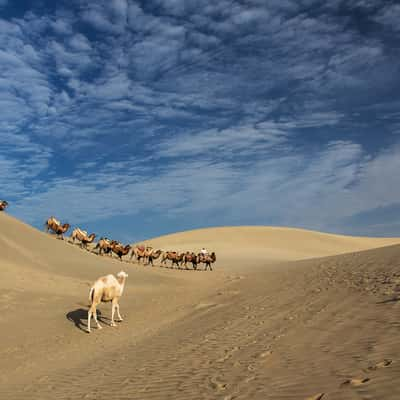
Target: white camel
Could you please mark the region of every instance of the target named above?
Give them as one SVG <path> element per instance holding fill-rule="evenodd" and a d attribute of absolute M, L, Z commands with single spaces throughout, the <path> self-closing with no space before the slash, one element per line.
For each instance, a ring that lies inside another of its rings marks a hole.
<path fill-rule="evenodd" d="M 101 277 L 96 280 L 90 290 L 89 296 L 90 306 L 88 313 L 88 325 L 87 330 L 90 334 L 90 325 L 91 317 L 94 317 L 98 329 L 102 329 L 97 319 L 97 312 L 96 307 L 102 302 L 107 302 L 111 301 L 112 303 L 111 326 L 115 326 L 114 315 L 115 310 L 117 310 L 118 321 L 123 321 L 119 311 L 119 300 L 123 292 L 126 279 L 129 275 L 123 271 L 120 271 L 117 275 L 117 279 L 112 274 Z"/>

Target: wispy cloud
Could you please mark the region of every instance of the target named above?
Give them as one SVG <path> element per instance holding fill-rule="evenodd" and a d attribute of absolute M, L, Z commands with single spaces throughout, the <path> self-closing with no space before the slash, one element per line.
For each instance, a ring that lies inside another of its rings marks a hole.
<path fill-rule="evenodd" d="M 125 0 L 86 2 L 77 0 L 51 11 L 29 5 L 19 16 L 0 19 L 0 104 L 2 111 L 0 130 L 1 195 L 15 200 L 11 211 L 35 224 L 51 211 L 73 220 L 91 221 L 121 215 L 134 216 L 160 211 L 174 218 L 212 218 L 212 223 L 271 223 L 340 230 L 350 229 L 342 221 L 350 221 L 352 215 L 395 203 L 398 195 L 397 161 L 400 117 L 396 110 L 399 59 L 398 46 L 392 39 L 398 30 L 395 23 L 399 8 L 394 2 L 358 1 L 353 3 L 308 1 L 273 1 L 268 4 L 257 0 L 246 2 L 227 0 L 211 3 L 207 1 L 156 0 L 145 3 Z M 0 7 L 8 10 L 10 3 L 0 0 Z"/>

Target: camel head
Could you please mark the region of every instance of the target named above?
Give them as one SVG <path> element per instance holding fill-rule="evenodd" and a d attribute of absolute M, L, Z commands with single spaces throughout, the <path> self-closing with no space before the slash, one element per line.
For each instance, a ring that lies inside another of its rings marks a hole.
<path fill-rule="evenodd" d="M 122 271 L 120 271 L 117 275 L 117 277 L 123 279 L 123 278 L 127 278 L 128 276 L 128 274 L 126 272 Z"/>
<path fill-rule="evenodd" d="M 93 233 L 89 235 L 88 239 L 91 241 L 93 241 L 95 239 L 96 235 L 97 234 Z"/>
<path fill-rule="evenodd" d="M 61 227 L 63 232 L 65 232 L 70 228 L 70 224 L 66 223 L 61 226 L 63 227 Z"/>

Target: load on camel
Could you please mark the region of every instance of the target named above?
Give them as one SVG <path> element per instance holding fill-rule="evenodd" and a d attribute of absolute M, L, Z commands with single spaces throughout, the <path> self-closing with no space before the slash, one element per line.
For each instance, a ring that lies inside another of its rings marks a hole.
<path fill-rule="evenodd" d="M 54 232 L 57 236 L 57 238 L 64 240 L 63 235 L 70 227 L 70 224 L 67 223 L 61 224 L 61 222 L 54 217 L 52 216 L 45 222 L 46 230 L 47 234 L 50 231 Z"/>
<path fill-rule="evenodd" d="M 8 206 L 8 202 L 4 200 L 0 200 L 0 211 L 4 211 L 7 207 Z"/>
<path fill-rule="evenodd" d="M 116 242 L 112 242 L 111 245 L 112 252 L 116 254 L 119 258 L 121 262 L 122 260 L 122 256 L 124 256 L 128 254 L 131 248 L 131 246 L 129 245 L 124 246 L 120 243 Z"/>
<path fill-rule="evenodd" d="M 75 228 L 72 233 L 70 237 L 70 242 L 74 243 L 75 245 L 75 240 L 79 240 L 77 241 L 80 242 L 80 247 L 83 248 L 87 249 L 87 244 L 92 243 L 96 236 L 94 233 L 88 235 L 87 231 L 82 230 L 79 228 Z"/>
<path fill-rule="evenodd" d="M 176 264 L 178 268 L 180 267 L 180 263 L 182 263 L 185 255 L 185 253 L 183 253 L 179 254 L 178 252 L 174 251 L 168 251 L 164 253 L 162 257 L 161 264 L 168 265 L 166 264 L 167 260 L 170 260 L 171 262 L 171 268 L 173 268 L 175 264 Z"/>
<path fill-rule="evenodd" d="M 198 257 L 198 263 L 204 263 L 205 265 L 204 271 L 205 270 L 207 270 L 208 266 L 212 272 L 212 269 L 211 264 L 215 262 L 216 260 L 216 256 L 215 252 L 213 252 L 209 255 L 205 255 L 199 254 Z"/>

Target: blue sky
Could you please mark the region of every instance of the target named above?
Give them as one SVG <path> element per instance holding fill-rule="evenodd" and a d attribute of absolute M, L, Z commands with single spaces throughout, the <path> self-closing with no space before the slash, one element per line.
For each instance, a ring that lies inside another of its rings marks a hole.
<path fill-rule="evenodd" d="M 171 0 L 40 1 L 0 0 L 0 197 L 10 201 L 9 213 L 41 229 L 49 214 L 94 232 L 128 242 L 180 230 L 222 225 L 283 225 L 341 233 L 383 236 L 400 235 L 400 5 L 390 1 L 249 0 L 245 1 Z"/>

